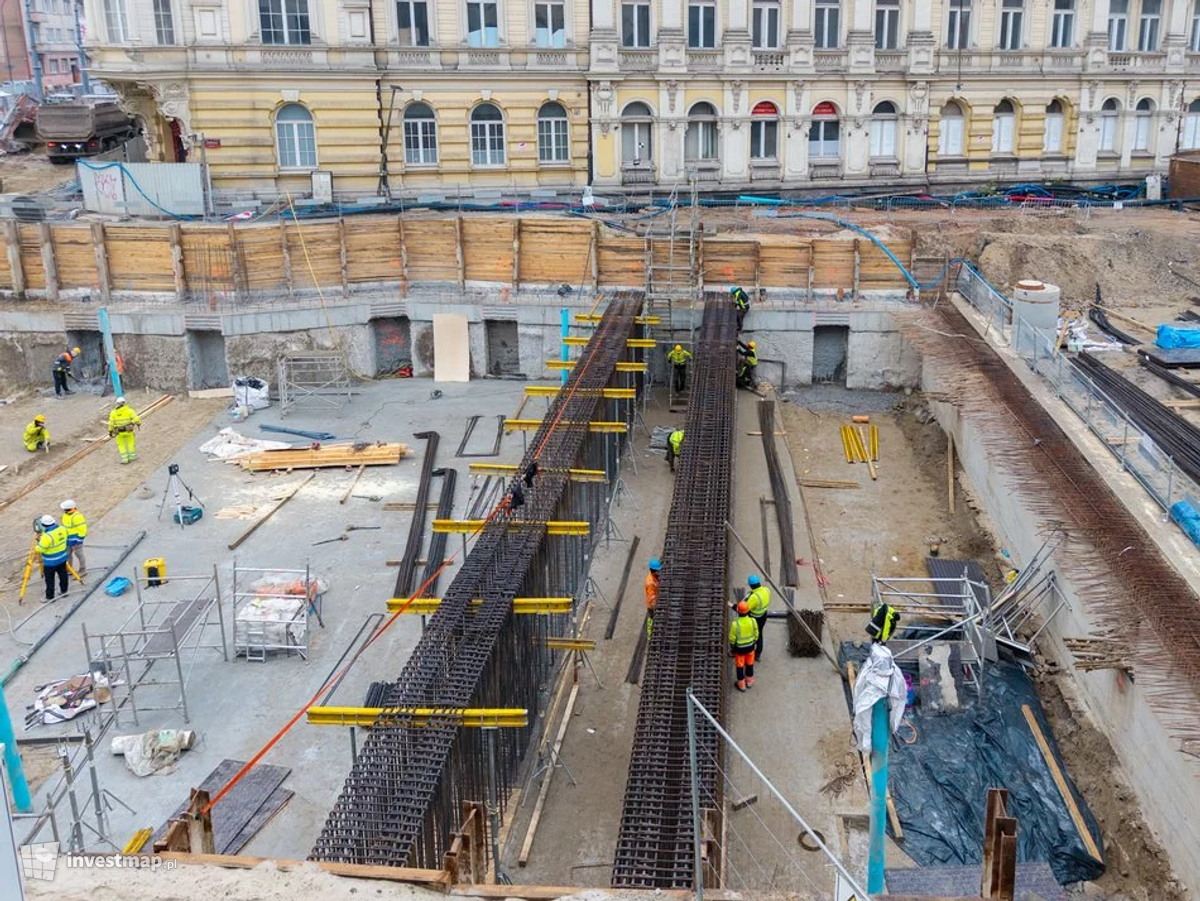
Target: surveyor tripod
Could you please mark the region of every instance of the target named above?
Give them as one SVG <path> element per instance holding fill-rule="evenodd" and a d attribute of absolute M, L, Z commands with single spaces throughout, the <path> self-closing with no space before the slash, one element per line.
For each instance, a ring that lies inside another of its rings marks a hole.
<path fill-rule="evenodd" d="M 35 523 L 35 536 L 32 543 L 24 571 L 18 599 L 18 603 L 22 604 L 33 569 L 34 564 L 39 558 L 37 547 L 38 543 L 38 537 L 41 533 L 40 523 Z M 68 561 L 66 564 L 68 572 L 76 581 L 82 584 L 82 579 Z"/>
<path fill-rule="evenodd" d="M 184 505 L 180 495 L 180 488 L 186 489 L 189 505 L 194 501 L 200 508 L 204 508 L 204 502 L 197 497 L 191 487 L 184 482 L 179 474 L 179 465 L 171 462 L 168 466 L 168 482 L 163 494 L 158 515 L 160 520 L 169 494 L 173 495 L 176 512 L 176 519 L 182 530 L 186 524 L 184 512 Z"/>

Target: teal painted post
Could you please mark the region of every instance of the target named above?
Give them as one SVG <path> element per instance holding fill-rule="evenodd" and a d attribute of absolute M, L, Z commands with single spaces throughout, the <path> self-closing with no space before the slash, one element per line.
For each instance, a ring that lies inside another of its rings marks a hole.
<path fill-rule="evenodd" d="M 4 747 L 4 758 L 16 808 L 23 813 L 31 812 L 33 808 L 30 792 L 17 746 L 11 718 L 7 706 L 2 685 L 0 688 L 0 742 Z"/>
<path fill-rule="evenodd" d="M 561 330 L 563 341 L 561 348 L 561 360 L 566 363 L 569 359 L 569 348 L 566 340 L 569 335 L 570 316 L 568 308 L 561 308 Z M 561 380 L 562 384 L 566 384 L 568 377 L 568 369 L 563 369 L 561 373 Z"/>
<path fill-rule="evenodd" d="M 116 366 L 115 351 L 107 309 L 102 307 L 98 312 L 99 323 L 101 328 L 105 357 L 107 362 L 109 375 L 112 383 L 115 397 L 123 397 L 123 391 L 120 374 Z"/>
<path fill-rule="evenodd" d="M 887 816 L 888 753 L 890 738 L 888 698 L 884 697 L 876 702 L 872 709 L 872 740 L 870 757 L 871 789 L 869 831 L 868 878 L 867 891 L 872 894 L 884 892 L 885 849 Z"/>

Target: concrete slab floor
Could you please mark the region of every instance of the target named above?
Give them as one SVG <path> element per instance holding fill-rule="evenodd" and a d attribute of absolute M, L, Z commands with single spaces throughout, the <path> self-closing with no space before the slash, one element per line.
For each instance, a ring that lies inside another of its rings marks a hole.
<path fill-rule="evenodd" d="M 117 806 L 110 812 L 112 842 L 121 847 L 137 828 L 159 826 L 223 758 L 250 759 L 318 689 L 370 614 L 384 612 L 396 575 L 384 561 L 401 555 L 412 513 L 383 511 L 383 502 L 355 499 L 338 504 L 354 473 L 324 469 L 233 554 L 226 547 L 250 522 L 215 517 L 223 506 L 269 503 L 270 498 L 296 484 L 306 473 L 250 474 L 235 466 L 206 460 L 197 447 L 231 420 L 222 412 L 170 458 L 206 508 L 203 520 L 182 530 L 171 522 L 171 497 L 160 521 L 157 515 L 167 480 L 166 465 L 157 467 L 143 486 L 90 524 L 91 578 L 98 579 L 116 551 L 142 529 L 148 534 L 118 572 L 128 575 L 148 557 L 165 557 L 168 575 L 209 574 L 217 565 L 225 593 L 227 635 L 231 621 L 228 593 L 232 565 L 297 569 L 307 565 L 330 585 L 324 600 L 324 628 L 313 626 L 309 658 L 275 656 L 262 665 L 204 650 L 196 656 L 187 689 L 191 728 L 200 734 L 196 748 L 184 753 L 174 772 L 139 779 L 126 769 L 123 758 L 109 754 L 107 741 L 112 735 L 186 726 L 178 712 L 143 713 L 136 727 L 128 711 L 106 736 L 96 760 L 100 785 L 134 809 L 132 814 Z M 415 450 L 398 465 L 366 469 L 354 491 L 399 503 L 414 499 L 424 444 L 411 433 L 431 429 L 442 432 L 437 465 L 456 467 L 461 472 L 454 511 L 461 517 L 469 500 L 468 460 L 453 457 L 469 415 L 485 415 L 475 432 L 485 431 L 491 414 L 516 410 L 526 383 L 488 380 L 459 385 L 436 385 L 428 380 L 394 380 L 363 385 L 341 410 L 301 407 L 281 421 L 277 407 L 261 412 L 235 427 L 245 435 L 260 436 L 263 423 L 332 431 L 342 438 L 406 442 Z M 302 859 L 309 852 L 350 767 L 347 731 L 297 724 L 262 761 L 292 769 L 284 785 L 296 792 L 290 803 L 247 845 L 244 854 Z M 97 593 L 47 642 L 5 688 L 16 720 L 41 684 L 87 671 L 81 627 L 92 633 L 117 630 L 136 608 L 132 591 L 117 599 Z M 420 617 L 403 616 L 372 646 L 339 689 L 337 699 L 359 704 L 370 681 L 395 678 L 420 635 Z M 17 634 L 30 642 L 63 613 L 62 601 L 40 609 L 37 618 Z M 520 433 L 505 436 L 497 462 L 517 462 L 523 447 Z M 354 532 L 349 540 L 313 547 L 313 542 L 339 535 L 350 524 L 381 527 L 379 531 Z M 144 689 L 139 704 L 172 702 L 174 692 L 166 687 Z M 0 660 L 22 654 L 22 642 L 7 634 L 0 636 Z M 74 735 L 79 719 L 59 727 L 38 727 L 31 736 Z M 177 581 L 146 593 L 163 598 L 180 598 L 187 582 Z M 524 416 L 541 416 L 541 401 L 530 401 Z M 155 676 L 166 677 L 170 661 L 156 664 Z M 449 568 L 440 585 L 447 586 L 455 568 Z M 82 490 L 76 498 L 84 508 L 88 498 Z M 27 827 L 19 824 L 18 837 L 24 841 Z"/>

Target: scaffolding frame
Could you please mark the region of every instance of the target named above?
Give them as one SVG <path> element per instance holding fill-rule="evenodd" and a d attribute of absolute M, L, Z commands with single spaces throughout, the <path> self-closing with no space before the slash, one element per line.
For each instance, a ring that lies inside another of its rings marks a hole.
<path fill-rule="evenodd" d="M 351 375 L 345 352 L 341 349 L 288 354 L 280 357 L 277 363 L 277 375 L 280 404 L 280 415 L 285 417 L 291 408 L 304 401 L 315 400 L 339 410 L 351 400 Z"/>
<path fill-rule="evenodd" d="M 233 640 L 235 656 L 244 655 L 248 661 L 265 662 L 271 652 L 297 653 L 303 660 L 308 661 L 310 636 L 313 618 L 323 629 L 322 610 L 322 597 L 317 579 L 311 575 L 311 567 L 306 564 L 304 569 L 258 568 L 240 566 L 234 563 L 232 582 Z M 239 588 L 239 584 L 247 586 L 247 577 L 264 575 L 300 576 L 304 595 L 255 590 L 251 587 Z M 243 619 L 243 611 L 249 605 L 262 599 L 298 600 L 301 604 L 294 614 L 288 617 Z M 303 629 L 303 641 L 295 641 L 297 625 Z M 272 632 L 281 637 L 272 637 Z"/>
<path fill-rule="evenodd" d="M 101 669 L 109 678 L 109 704 L 114 724 L 120 724 L 120 710 L 129 704 L 134 724 L 140 726 L 140 712 L 179 710 L 185 723 L 190 723 L 186 687 L 202 651 L 219 650 L 225 662 L 229 661 L 218 571 L 215 564 L 211 575 L 176 575 L 160 579 L 162 584 L 151 586 L 149 577 L 136 571 L 133 575 L 137 607 L 115 632 L 89 633 L 86 623 L 80 624 L 91 670 Z M 138 691 L 154 687 L 178 687 L 178 699 L 161 707 L 138 702 Z M 196 585 L 201 585 L 194 596 L 189 590 L 183 598 L 148 599 L 142 590 L 153 588 L 156 593 L 170 585 Z M 152 675 L 154 664 L 161 660 L 174 660 L 174 677 Z M 216 628 L 219 636 L 207 637 L 211 628 Z"/>

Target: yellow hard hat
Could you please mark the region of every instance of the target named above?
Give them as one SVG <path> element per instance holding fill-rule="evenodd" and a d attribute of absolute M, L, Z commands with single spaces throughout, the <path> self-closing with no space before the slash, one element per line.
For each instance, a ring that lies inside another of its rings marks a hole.
<path fill-rule="evenodd" d="M 40 414 L 35 416 L 33 421 L 36 423 L 44 424 L 46 420 L 44 415 Z"/>
<path fill-rule="evenodd" d="M 756 342 L 752 341 L 748 342 L 748 347 L 751 349 L 756 349 Z"/>
<path fill-rule="evenodd" d="M 682 351 L 682 347 L 679 343 L 674 346 L 674 352 L 678 352 Z"/>
<path fill-rule="evenodd" d="M 79 356 L 82 352 L 81 348 L 77 347 L 73 347 L 71 351 L 73 356 Z"/>

